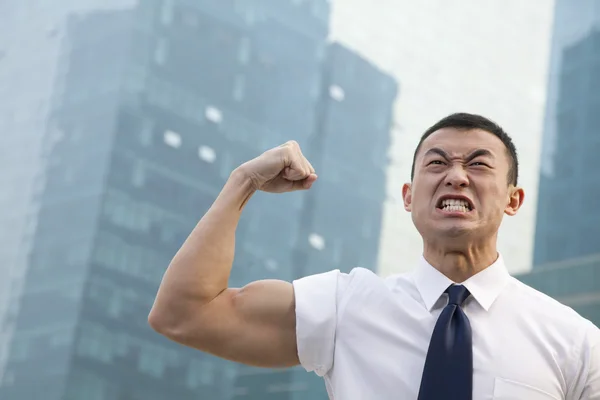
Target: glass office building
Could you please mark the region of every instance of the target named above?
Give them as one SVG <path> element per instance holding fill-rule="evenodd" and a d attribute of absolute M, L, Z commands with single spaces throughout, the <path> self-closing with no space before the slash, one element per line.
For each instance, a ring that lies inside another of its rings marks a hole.
<path fill-rule="evenodd" d="M 600 169 L 596 160 L 600 145 L 600 63 L 600 2 L 593 0 L 577 2 L 558 0 L 556 5 L 551 64 L 542 158 L 534 257 L 535 266 L 579 257 L 600 252 L 598 237 L 600 233 L 600 210 L 597 206 L 600 184 Z"/>
<path fill-rule="evenodd" d="M 578 1 L 558 0 L 556 4 L 550 75 L 541 167 L 533 269 L 531 273 L 518 277 L 523 281 L 571 306 L 600 326 L 600 231 L 600 211 L 597 200 L 600 193 L 600 167 L 596 159 L 600 148 L 600 49 L 600 2 L 595 0 Z"/>
<path fill-rule="evenodd" d="M 132 8 L 133 0 L 63 0 L 48 2 L 41 0 L 22 1 L 0 1 L 0 183 L 1 187 L 0 194 L 0 382 L 2 378 L 7 352 L 7 344 L 11 337 L 14 328 L 13 317 L 18 311 L 18 301 L 23 285 L 36 227 L 39 208 L 39 195 L 44 185 L 47 154 L 43 139 L 47 131 L 47 124 L 53 101 L 55 80 L 63 72 L 58 69 L 65 20 L 69 14 L 88 10 Z"/>
<path fill-rule="evenodd" d="M 304 200 L 299 203 L 297 232 L 292 232 L 294 238 L 291 264 L 280 267 L 294 278 L 334 269 L 348 272 L 354 267 L 359 266 L 375 270 L 379 251 L 381 224 L 385 194 L 386 171 L 392 107 L 398 88 L 395 81 L 358 55 L 336 43 L 328 46 L 322 72 L 323 79 L 317 103 L 316 125 L 313 133 L 306 141 L 303 151 L 317 171 L 320 180 L 304 195 Z M 258 399 L 283 399 L 298 400 L 327 398 L 322 379 L 299 368 L 277 372 L 278 384 L 273 385 L 273 377 L 259 369 L 241 367 L 236 385 L 244 393 L 248 392 Z M 260 235 L 255 238 L 261 241 L 252 246 L 262 250 L 266 245 Z M 283 205 L 288 204 L 298 193 L 292 193 Z M 262 198 L 256 207 L 264 207 L 266 203 Z M 359 188 L 356 182 L 366 182 Z M 271 197 L 273 202 L 280 201 L 275 197 Z M 272 254 L 277 254 L 277 250 L 272 248 Z"/>
<path fill-rule="evenodd" d="M 259 193 L 248 206 L 238 229 L 238 249 L 231 283 L 235 286 L 266 277 L 290 280 L 303 275 L 341 267 L 346 270 L 356 265 L 376 268 L 391 110 L 397 89 L 395 81 L 342 46 L 327 43 L 329 4 L 326 0 L 225 2 L 173 0 L 151 0 L 121 9 L 73 12 L 58 36 L 56 71 L 48 100 L 48 117 L 38 143 L 44 154 L 39 170 L 43 172 L 33 199 L 37 208 L 21 289 L 13 301 L 15 311 L 5 319 L 13 332 L 0 391 L 0 399 L 31 400 L 276 399 L 326 398 L 323 383 L 298 368 L 280 371 L 242 367 L 166 341 L 148 327 L 146 319 L 164 270 L 181 243 L 213 201 L 234 166 L 289 139 L 296 139 L 316 162 L 322 181 L 312 191 L 278 196 Z M 355 192 L 351 175 L 372 173 L 371 186 Z M 345 230 L 335 227 L 344 218 Z"/>
<path fill-rule="evenodd" d="M 386 174 L 390 141 L 390 123 L 393 111 L 390 107 L 397 95 L 398 88 L 393 78 L 382 73 L 374 66 L 350 50 L 338 44 L 331 44 L 324 72 L 326 83 L 323 87 L 322 100 L 319 110 L 317 134 L 308 143 L 307 152 L 317 171 L 321 171 L 319 184 L 308 193 L 302 215 L 302 238 L 308 238 L 301 247 L 295 265 L 304 265 L 297 275 L 308 275 L 326 268 L 347 271 L 356 266 L 374 268 L 378 265 L 379 242 L 383 212 L 382 201 L 386 196 Z"/>

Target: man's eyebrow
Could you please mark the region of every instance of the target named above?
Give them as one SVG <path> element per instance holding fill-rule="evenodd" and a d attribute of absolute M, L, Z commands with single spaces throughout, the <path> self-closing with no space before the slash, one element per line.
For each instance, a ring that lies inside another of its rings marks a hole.
<path fill-rule="evenodd" d="M 494 158 L 493 154 L 488 150 L 486 149 L 477 149 L 469 154 L 465 159 L 466 162 L 469 162 L 478 157 L 487 157 Z"/>
<path fill-rule="evenodd" d="M 493 153 L 486 149 L 478 149 L 473 151 L 465 157 L 465 162 L 469 162 L 478 157 L 487 157 L 494 158 Z M 435 147 L 428 150 L 424 155 L 424 157 L 431 155 L 436 155 L 440 156 L 449 162 L 450 157 L 447 152 L 440 148 Z"/>
<path fill-rule="evenodd" d="M 442 149 L 434 147 L 428 150 L 427 151 L 424 155 L 424 157 L 428 156 L 429 155 L 435 154 L 440 156 L 446 160 L 449 160 L 450 158 L 447 152 Z"/>

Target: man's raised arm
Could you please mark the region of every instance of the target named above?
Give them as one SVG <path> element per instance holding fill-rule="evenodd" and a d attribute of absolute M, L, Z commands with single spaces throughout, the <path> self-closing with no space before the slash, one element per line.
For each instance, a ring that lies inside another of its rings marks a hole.
<path fill-rule="evenodd" d="M 291 283 L 277 280 L 266 280 L 254 282 L 240 289 L 227 287 L 235 252 L 235 233 L 241 213 L 246 203 L 255 191 L 281 192 L 308 189 L 316 179 L 314 169 L 302 154 L 298 144 L 292 141 L 264 153 L 234 170 L 216 200 L 194 229 L 171 262 L 163 278 L 154 304 L 149 316 L 149 323 L 156 331 L 177 342 L 223 358 L 251 365 L 266 367 L 285 367 L 299 364 L 296 345 L 294 290 Z"/>

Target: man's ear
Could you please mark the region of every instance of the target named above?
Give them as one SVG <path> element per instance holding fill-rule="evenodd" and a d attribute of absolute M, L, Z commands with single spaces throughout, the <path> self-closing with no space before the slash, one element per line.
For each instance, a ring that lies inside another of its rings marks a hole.
<path fill-rule="evenodd" d="M 504 211 L 506 215 L 512 216 L 516 215 L 518 211 L 522 205 L 524 201 L 525 194 L 523 189 L 519 187 L 512 187 L 511 185 L 508 202 L 506 206 Z"/>
<path fill-rule="evenodd" d="M 402 188 L 402 194 L 404 205 L 404 207 L 407 212 L 411 212 L 412 210 L 412 188 L 410 183 L 405 183 Z"/>

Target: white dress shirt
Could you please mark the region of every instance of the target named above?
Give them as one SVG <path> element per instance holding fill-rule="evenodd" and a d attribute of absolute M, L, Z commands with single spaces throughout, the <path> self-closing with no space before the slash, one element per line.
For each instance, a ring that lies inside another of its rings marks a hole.
<path fill-rule="evenodd" d="M 356 268 L 346 275 L 337 270 L 300 279 L 293 282 L 296 301 L 297 336 L 298 354 L 302 367 L 323 377 L 330 397 L 336 400 L 406 400 L 417 399 L 424 364 L 433 329 L 439 315 L 447 303 L 446 287 L 454 283 L 422 259 L 420 265 L 412 272 L 383 279 L 366 269 Z M 600 330 L 571 309 L 509 276 L 501 256 L 494 264 L 463 283 L 471 294 L 463 306 L 473 331 L 473 400 L 521 400 L 600 400 Z"/>

